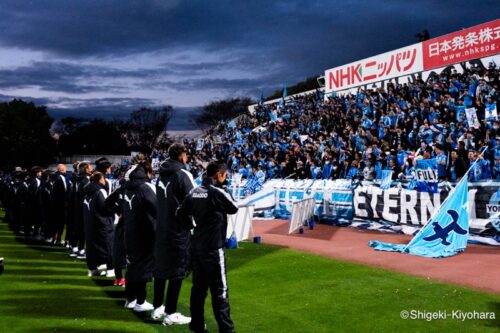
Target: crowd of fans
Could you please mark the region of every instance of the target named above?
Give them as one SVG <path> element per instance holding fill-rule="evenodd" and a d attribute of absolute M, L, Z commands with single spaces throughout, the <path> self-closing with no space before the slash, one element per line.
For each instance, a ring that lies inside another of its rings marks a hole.
<path fill-rule="evenodd" d="M 468 68 L 462 73 L 452 70 L 430 77 L 425 83 L 419 76 L 415 82 L 402 84 L 388 84 L 386 88 L 375 88 L 344 96 L 329 96 L 326 100 L 320 91 L 300 97 L 289 97 L 277 103 L 257 105 L 255 114 L 240 116 L 237 120 L 222 122 L 209 130 L 205 141 L 194 140 L 184 142 L 190 149 L 191 160 L 187 167 L 197 178 L 203 171 L 203 165 L 214 159 L 225 160 L 234 174 L 249 179 L 257 179 L 261 182 L 271 178 L 322 179 L 356 179 L 373 180 L 381 177 L 381 171 L 385 169 L 393 170 L 392 179 L 410 178 L 417 159 L 436 159 L 439 178 L 443 180 L 455 181 L 463 176 L 473 161 L 480 159 L 470 172 L 469 179 L 473 181 L 488 179 L 500 179 L 500 119 L 490 116 L 490 112 L 497 109 L 499 78 L 499 69 L 493 62 L 486 68 L 477 65 Z M 465 111 L 469 108 L 475 108 L 479 126 L 469 124 Z M 483 146 L 486 151 L 481 155 Z"/>

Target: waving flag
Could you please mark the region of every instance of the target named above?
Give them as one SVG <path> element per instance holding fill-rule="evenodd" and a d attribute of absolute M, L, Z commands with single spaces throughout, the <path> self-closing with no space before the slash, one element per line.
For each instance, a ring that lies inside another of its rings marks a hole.
<path fill-rule="evenodd" d="M 392 181 L 392 175 L 393 171 L 391 170 L 382 170 L 382 177 L 380 187 L 381 189 L 385 190 L 390 188 Z"/>
<path fill-rule="evenodd" d="M 438 193 L 438 184 L 437 163 L 435 159 L 427 159 L 425 160 L 417 160 L 415 168 L 415 180 L 417 191 L 422 192 L 427 192 Z"/>
<path fill-rule="evenodd" d="M 257 104 L 262 105 L 264 101 L 264 94 L 262 89 L 261 94 L 259 99 L 259 103 Z"/>
<path fill-rule="evenodd" d="M 368 245 L 377 250 L 399 252 L 421 256 L 437 258 L 453 256 L 462 251 L 466 248 L 469 231 L 469 223 L 467 209 L 468 181 L 466 176 L 459 183 L 452 194 L 450 195 L 440 208 L 437 214 L 432 217 L 416 236 L 406 245 L 385 243 L 377 241 L 370 241 Z"/>
<path fill-rule="evenodd" d="M 284 83 L 283 94 L 283 98 L 286 98 L 287 96 L 287 88 L 286 83 Z"/>

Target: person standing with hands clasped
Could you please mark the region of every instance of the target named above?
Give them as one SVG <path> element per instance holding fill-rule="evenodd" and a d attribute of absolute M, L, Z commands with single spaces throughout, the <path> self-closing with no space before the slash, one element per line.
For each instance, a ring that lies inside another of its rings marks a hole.
<path fill-rule="evenodd" d="M 207 168 L 206 176 L 203 180 L 201 186 L 194 189 L 189 193 L 177 211 L 177 215 L 181 217 L 192 217 L 184 219 L 191 222 L 194 229 L 191 244 L 191 255 L 193 270 L 193 285 L 190 298 L 191 322 L 188 327 L 195 332 L 206 332 L 204 318 L 204 305 L 208 289 L 211 293 L 213 312 L 221 333 L 234 333 L 234 326 L 230 316 L 230 310 L 226 277 L 225 255 L 223 250 L 227 229 L 227 214 L 234 214 L 238 212 L 238 207 L 229 194 L 222 189 L 227 177 L 227 168 L 225 164 L 210 163 Z"/>
<path fill-rule="evenodd" d="M 163 325 L 181 325 L 188 324 L 191 319 L 177 312 L 177 306 L 183 280 L 189 274 L 189 251 L 191 234 L 185 223 L 174 215 L 177 209 L 186 196 L 195 186 L 191 173 L 185 170 L 185 165 L 188 161 L 188 152 L 182 143 L 173 143 L 168 150 L 169 158 L 160 165 L 160 177 L 156 186 L 158 207 L 157 226 L 155 240 L 154 298 L 153 302 L 154 310 L 151 315 L 153 320 L 163 319 Z M 168 279 L 168 287 L 165 300 L 165 288 Z"/>

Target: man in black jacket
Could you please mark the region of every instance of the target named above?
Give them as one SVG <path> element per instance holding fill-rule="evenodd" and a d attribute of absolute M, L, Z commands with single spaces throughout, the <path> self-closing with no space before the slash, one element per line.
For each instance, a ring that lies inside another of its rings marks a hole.
<path fill-rule="evenodd" d="M 451 159 L 448 172 L 450 181 L 459 182 L 465 174 L 467 170 L 467 167 L 466 163 L 459 154 L 457 150 L 453 150 L 451 153 Z"/>
<path fill-rule="evenodd" d="M 52 238 L 55 244 L 59 242 L 63 241 L 62 236 L 66 222 L 67 211 L 69 202 L 69 196 L 71 192 L 71 187 L 65 176 L 66 172 L 66 166 L 60 163 L 57 167 L 57 171 L 54 176 L 54 182 L 51 195 L 52 197 L 52 206 L 53 228 L 50 229 L 52 233 L 48 236 Z"/>
<path fill-rule="evenodd" d="M 40 234 L 42 223 L 41 191 L 41 183 L 42 169 L 39 167 L 33 167 L 30 172 L 31 176 L 27 181 L 26 204 L 26 217 L 24 221 L 24 225 L 25 237 L 33 237 L 37 240 L 41 240 Z"/>
<path fill-rule="evenodd" d="M 155 321 L 164 317 L 163 323 L 167 325 L 180 324 L 188 324 L 191 319 L 177 312 L 177 305 L 183 279 L 188 275 L 190 232 L 183 220 L 175 215 L 177 209 L 186 196 L 195 186 L 192 175 L 183 168 L 188 160 L 186 147 L 179 143 L 174 143 L 168 150 L 169 158 L 160 166 L 160 177 L 156 188 L 158 204 L 158 214 L 155 244 L 155 260 L 154 299 L 153 304 L 155 308 L 151 315 Z M 163 305 L 166 281 L 169 279 L 165 305 Z"/>
<path fill-rule="evenodd" d="M 90 182 L 90 176 L 93 172 L 93 168 L 88 162 L 83 162 L 78 165 L 79 173 L 76 179 L 75 193 L 74 204 L 74 222 L 75 232 L 73 248 L 71 252 L 70 251 L 70 256 L 75 257 L 75 255 L 77 259 L 86 259 L 85 250 L 85 232 L 83 218 L 83 205 L 85 193 L 84 187 Z"/>
<path fill-rule="evenodd" d="M 229 194 L 221 188 L 228 176 L 225 164 L 212 163 L 207 166 L 207 173 L 201 185 L 190 192 L 178 210 L 178 216 L 182 217 L 191 216 L 193 220 L 194 232 L 193 232 L 191 248 L 193 271 L 193 285 L 191 293 L 190 306 L 192 319 L 189 328 L 195 332 L 205 332 L 204 313 L 204 305 L 208 289 L 211 291 L 213 311 L 221 333 L 234 333 L 234 326 L 230 316 L 230 310 L 228 298 L 228 290 L 226 282 L 226 273 L 224 247 L 227 229 L 227 214 L 234 214 L 238 212 L 238 207 Z"/>

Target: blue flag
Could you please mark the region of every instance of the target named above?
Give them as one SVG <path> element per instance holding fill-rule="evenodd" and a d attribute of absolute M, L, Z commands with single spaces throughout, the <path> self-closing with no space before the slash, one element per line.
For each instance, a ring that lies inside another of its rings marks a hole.
<path fill-rule="evenodd" d="M 417 190 L 420 192 L 427 192 L 438 193 L 438 180 L 437 163 L 435 159 L 422 159 L 417 161 L 415 168 L 415 177 Z"/>
<path fill-rule="evenodd" d="M 390 188 L 392 181 L 392 175 L 393 171 L 391 170 L 382 170 L 382 176 L 381 181 L 380 188 L 384 190 Z"/>
<path fill-rule="evenodd" d="M 262 89 L 261 94 L 259 99 L 259 103 L 257 104 L 261 105 L 263 104 L 264 98 L 264 94 Z"/>
<path fill-rule="evenodd" d="M 459 183 L 455 189 L 440 208 L 437 214 L 428 221 L 428 222 L 414 238 L 406 245 L 385 243 L 377 241 L 370 241 L 368 245 L 377 250 L 399 252 L 428 257 L 437 258 L 453 256 L 462 251 L 466 248 L 469 231 L 469 222 L 467 210 L 468 183 L 467 176 Z"/>
<path fill-rule="evenodd" d="M 286 98 L 287 96 L 287 88 L 286 83 L 284 83 L 283 94 L 283 98 Z"/>

